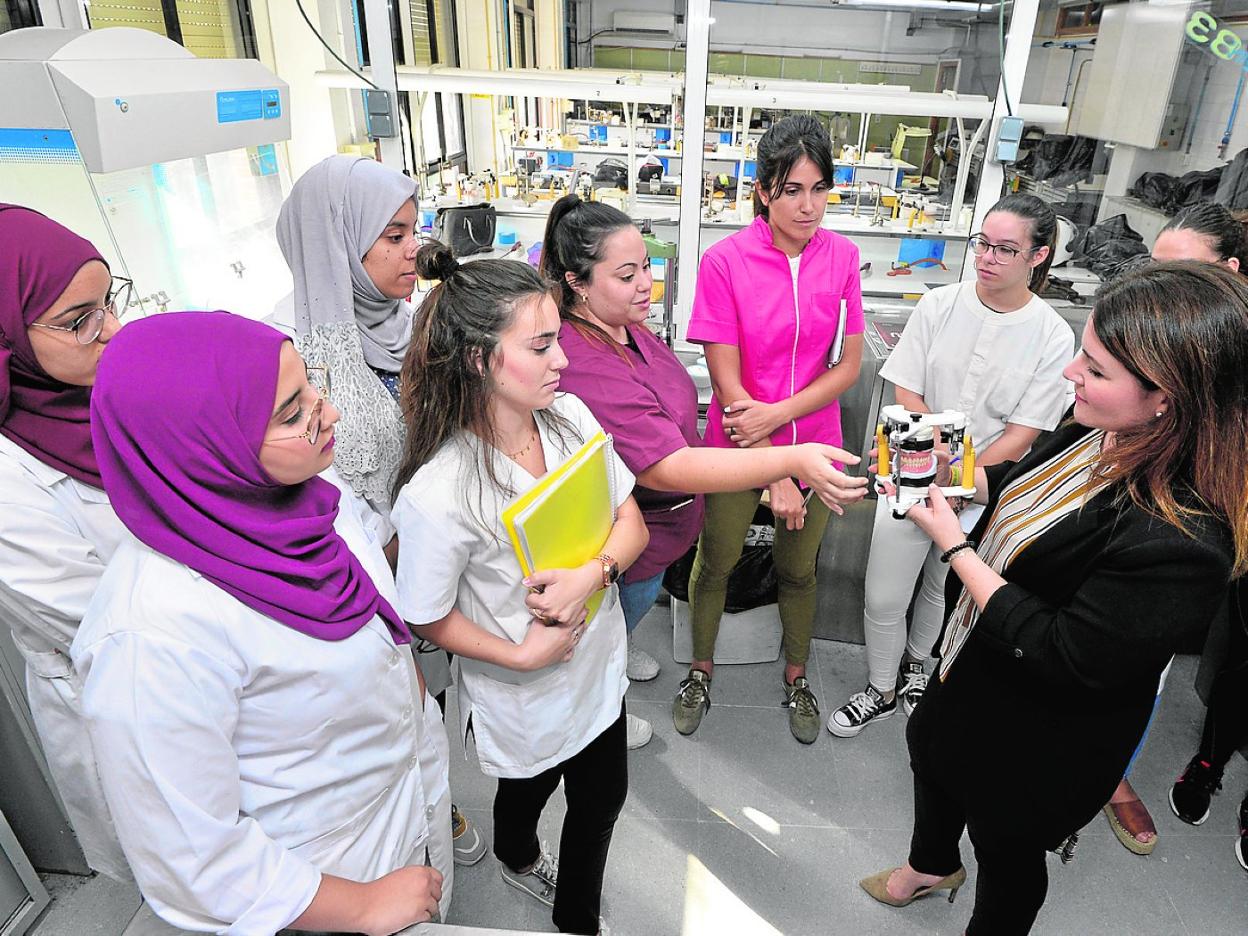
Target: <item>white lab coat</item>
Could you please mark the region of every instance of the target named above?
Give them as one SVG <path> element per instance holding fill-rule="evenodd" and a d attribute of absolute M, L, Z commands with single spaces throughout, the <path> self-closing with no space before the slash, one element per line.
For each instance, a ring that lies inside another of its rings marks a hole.
<path fill-rule="evenodd" d="M 453 892 L 447 738 L 436 703 L 427 695 L 421 700 L 410 649 L 395 646 L 380 617 L 344 641 L 323 641 L 303 634 L 249 608 L 192 570 L 130 538 L 118 548 L 85 615 L 71 652 L 83 680 L 84 708 L 122 844 L 146 900 L 162 919 L 179 929 L 242 936 L 275 933 L 304 912 L 316 893 L 322 872 L 367 882 L 405 865 L 430 863 L 445 876 L 441 907 L 444 918 Z M 367 506 L 345 491 L 335 526 L 384 596 L 395 604 L 394 584 L 380 546 L 362 527 Z"/>
<path fill-rule="evenodd" d="M 80 684 L 70 663 L 69 648 L 106 564 L 126 532 L 104 492 L 48 466 L 0 434 L 0 619 L 11 628 L 14 641 L 26 664 L 26 686 L 30 707 L 52 776 L 88 862 L 93 869 L 125 881 L 131 875 L 106 806 L 81 711 Z"/>
<path fill-rule="evenodd" d="M 526 606 L 522 569 L 499 517 L 507 501 L 496 489 L 486 489 L 477 497 L 473 449 L 463 439 L 450 442 L 414 475 L 398 496 L 392 515 L 402 544 L 397 575 L 400 613 L 413 624 L 429 624 L 456 609 L 488 633 L 521 644 L 533 619 Z M 466 736 L 470 716 L 481 771 L 492 777 L 528 778 L 572 758 L 619 719 L 628 681 L 626 675 L 626 632 L 616 586 L 612 586 L 584 632 L 572 659 L 532 672 L 520 672 L 465 657 L 457 657 L 461 738 Z M 559 394 L 550 409 L 570 422 L 584 441 L 602 429 L 583 402 L 571 394 Z M 580 447 L 578 439 L 557 440 L 543 421 L 538 424 L 547 470 L 552 470 Z M 519 495 L 538 482 L 509 459 L 498 458 L 497 470 Z M 631 494 L 635 478 L 614 454 L 611 460 L 616 508 Z M 492 528 L 486 530 L 477 519 L 491 517 Z"/>

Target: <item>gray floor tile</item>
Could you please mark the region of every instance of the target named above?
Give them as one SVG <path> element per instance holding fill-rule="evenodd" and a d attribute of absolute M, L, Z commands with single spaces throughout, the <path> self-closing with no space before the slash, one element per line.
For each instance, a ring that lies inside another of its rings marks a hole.
<path fill-rule="evenodd" d="M 1164 854 L 1160 844 L 1153 857 L 1160 857 L 1160 867 L 1154 876 L 1164 888 L 1187 932 L 1193 934 L 1228 934 L 1248 932 L 1248 882 L 1232 851 L 1236 830 L 1233 824 L 1229 830 L 1232 834 L 1220 836 L 1170 836 Z"/>
<path fill-rule="evenodd" d="M 139 908 L 140 900 L 137 889 L 133 884 L 123 884 L 104 876 L 84 877 L 65 874 L 44 874 L 41 878 L 53 901 L 34 930 L 40 936 L 118 936 Z"/>
<path fill-rule="evenodd" d="M 1080 846 L 1072 863 L 1064 866 L 1053 855 L 1048 859 L 1049 891 L 1033 932 L 1037 936 L 1067 936 L 1074 933 L 1119 934 L 1135 936 L 1178 936 L 1188 933 L 1164 882 L 1171 880 L 1167 863 L 1160 860 L 1159 851 L 1146 858 L 1131 854 L 1111 836 L 1081 836 Z"/>
<path fill-rule="evenodd" d="M 631 691 L 627 706 L 630 713 L 649 720 L 655 733 L 648 745 L 629 754 L 629 794 L 624 813 L 642 818 L 696 820 L 698 813 L 698 769 L 701 748 L 696 734 L 691 738 L 682 737 L 676 731 L 672 722 L 670 702 L 641 702 L 632 700 Z"/>
<path fill-rule="evenodd" d="M 701 742 L 699 796 L 709 814 L 723 814 L 738 823 L 744 809 L 755 810 L 779 825 L 828 826 L 835 824 L 830 809 L 836 793 L 831 746 L 825 736 L 809 746 L 797 742 L 789 732 L 787 710 L 777 706 L 770 708 L 714 708 L 697 732 Z"/>
<path fill-rule="evenodd" d="M 684 915 L 688 858 L 696 851 L 699 832 L 697 822 L 686 820 L 657 820 L 637 817 L 627 810 L 617 824 L 607 868 L 603 897 L 603 915 L 607 919 L 611 936 L 657 936 L 680 933 Z"/>

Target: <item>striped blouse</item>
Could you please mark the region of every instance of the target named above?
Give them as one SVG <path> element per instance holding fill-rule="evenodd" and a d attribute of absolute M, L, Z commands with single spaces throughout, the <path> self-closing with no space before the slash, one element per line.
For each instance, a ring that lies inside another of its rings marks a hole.
<path fill-rule="evenodd" d="M 1003 491 L 976 552 L 984 563 L 1000 575 L 1029 546 L 1072 512 L 1081 508 L 1098 489 L 1091 474 L 1100 456 L 1104 433 L 1097 431 L 1084 436 L 1052 458 L 1012 480 Z M 948 621 L 940 653 L 939 677 L 943 681 L 980 616 L 980 610 L 967 589 L 963 589 Z"/>

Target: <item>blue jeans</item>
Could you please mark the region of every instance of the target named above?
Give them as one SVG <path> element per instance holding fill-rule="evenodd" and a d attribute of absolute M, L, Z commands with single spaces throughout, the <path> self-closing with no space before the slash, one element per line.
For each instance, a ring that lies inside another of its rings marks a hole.
<path fill-rule="evenodd" d="M 663 573 L 661 572 L 650 578 L 630 583 L 621 583 L 619 587 L 619 598 L 628 633 L 632 633 L 645 615 L 655 603 L 662 586 Z"/>

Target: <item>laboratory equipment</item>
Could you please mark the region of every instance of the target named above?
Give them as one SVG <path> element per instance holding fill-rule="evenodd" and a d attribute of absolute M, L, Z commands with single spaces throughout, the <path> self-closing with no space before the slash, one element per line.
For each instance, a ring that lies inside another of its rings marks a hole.
<path fill-rule="evenodd" d="M 948 449 L 951 478 L 939 488 L 944 496 L 968 498 L 974 496 L 974 450 L 972 441 L 966 432 L 966 416 L 960 412 L 920 413 L 910 411 L 898 403 L 882 409 L 883 422 L 878 425 L 876 434 L 878 454 L 877 491 L 885 497 L 894 518 L 903 519 L 910 508 L 927 499 L 929 489 L 937 480 L 939 465 L 936 447 L 938 441 Z"/>
<path fill-rule="evenodd" d="M 290 288 L 290 276 L 272 233 L 283 196 L 284 152 L 276 148 L 291 135 L 288 85 L 254 59 L 200 59 L 177 43 L 146 30 L 120 27 L 90 31 L 36 27 L 0 34 L 0 87 L 19 91 L 0 96 L 0 200 L 36 208 L 95 243 L 114 271 L 137 284 L 129 315 L 167 308 L 226 308 L 256 317 L 265 316 Z"/>

